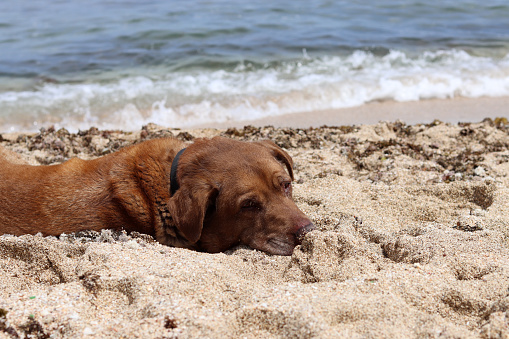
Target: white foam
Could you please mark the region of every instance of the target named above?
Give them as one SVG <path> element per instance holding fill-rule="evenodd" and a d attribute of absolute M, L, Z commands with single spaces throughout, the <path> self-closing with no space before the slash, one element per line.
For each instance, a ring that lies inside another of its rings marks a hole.
<path fill-rule="evenodd" d="M 103 128 L 134 130 L 149 122 L 175 127 L 185 127 L 212 122 L 223 122 L 231 120 L 248 120 L 281 114 L 356 106 L 379 100 L 411 101 L 434 98 L 509 96 L 509 55 L 501 59 L 473 56 L 463 51 L 452 50 L 448 51 L 427 52 L 413 57 L 399 51 L 392 51 L 382 58 L 359 50 L 346 57 L 330 56 L 283 63 L 276 67 L 268 66 L 254 70 L 246 65 L 239 65 L 235 70 L 197 71 L 162 73 L 124 78 L 112 83 L 60 84 L 46 84 L 37 90 L 0 93 L 0 130 L 16 129 L 35 130 L 46 125 L 64 126 L 71 130 L 86 129 L 93 125 Z"/>

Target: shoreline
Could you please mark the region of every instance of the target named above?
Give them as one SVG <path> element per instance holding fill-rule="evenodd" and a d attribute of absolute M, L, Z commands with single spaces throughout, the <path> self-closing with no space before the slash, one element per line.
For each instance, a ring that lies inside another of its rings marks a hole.
<path fill-rule="evenodd" d="M 392 101 L 382 102 L 375 102 L 356 107 L 335 109 L 288 114 L 253 120 L 233 121 L 209 124 L 200 124 L 192 127 L 192 129 L 209 128 L 225 129 L 231 127 L 239 128 L 248 125 L 260 127 L 270 125 L 276 127 L 305 128 L 313 127 L 354 125 L 375 124 L 381 121 L 388 121 L 392 122 L 400 120 L 410 125 L 421 123 L 430 123 L 437 119 L 444 122 L 454 123 L 463 122 L 479 122 L 486 118 L 504 117 L 509 118 L 509 97 L 497 97 L 491 98 L 484 97 L 478 98 L 433 99 L 408 102 L 396 102 Z"/>
<path fill-rule="evenodd" d="M 418 101 L 404 102 L 387 101 L 383 102 L 374 102 L 355 107 L 314 111 L 286 114 L 251 120 L 245 120 L 198 124 L 187 126 L 179 126 L 165 125 L 160 127 L 175 129 L 179 129 L 188 131 L 206 129 L 216 129 L 241 128 L 245 126 L 253 126 L 257 127 L 272 126 L 278 128 L 315 128 L 323 126 L 334 126 L 365 125 L 375 124 L 382 121 L 389 122 L 401 121 L 410 125 L 424 123 L 430 123 L 436 120 L 450 123 L 467 122 L 476 123 L 488 118 L 504 117 L 509 119 L 509 97 L 483 97 L 475 98 L 431 99 Z M 0 135 L 34 134 L 39 132 L 20 129 L 0 131 Z M 39 128 L 49 129 L 52 123 L 42 123 Z M 136 132 L 137 129 L 121 129 L 125 132 Z M 59 126 L 71 130 L 75 129 L 67 126 Z M 92 124 L 89 128 L 94 127 L 107 130 Z"/>

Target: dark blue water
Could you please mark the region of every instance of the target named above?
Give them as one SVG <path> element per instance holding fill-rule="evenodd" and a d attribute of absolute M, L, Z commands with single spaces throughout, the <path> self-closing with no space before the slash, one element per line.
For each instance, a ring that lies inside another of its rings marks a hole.
<path fill-rule="evenodd" d="M 215 1 L 36 0 L 0 1 L 0 129 L 39 126 L 47 121 L 69 125 L 76 128 L 92 124 L 134 128 L 150 119 L 167 124 L 189 125 L 211 121 L 254 118 L 283 113 L 357 105 L 376 100 L 409 100 L 461 96 L 509 95 L 509 2 L 498 0 L 476 1 L 402 1 L 388 0 L 372 1 L 284 1 L 251 3 L 235 0 Z"/>

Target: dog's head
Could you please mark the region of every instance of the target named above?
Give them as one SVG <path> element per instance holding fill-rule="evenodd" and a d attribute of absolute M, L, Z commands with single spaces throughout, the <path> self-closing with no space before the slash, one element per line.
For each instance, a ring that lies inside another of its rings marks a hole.
<path fill-rule="evenodd" d="M 243 244 L 272 254 L 291 255 L 295 246 L 300 243 L 300 238 L 306 233 L 314 229 L 314 225 L 295 204 L 292 198 L 293 163 L 291 158 L 287 153 L 270 141 L 254 142 L 243 142 L 221 137 L 210 139 L 202 139 L 189 146 L 179 159 L 177 177 L 180 186 L 168 203 L 168 208 L 179 231 L 190 242 L 206 252 L 217 252 L 225 250 L 236 244 Z"/>

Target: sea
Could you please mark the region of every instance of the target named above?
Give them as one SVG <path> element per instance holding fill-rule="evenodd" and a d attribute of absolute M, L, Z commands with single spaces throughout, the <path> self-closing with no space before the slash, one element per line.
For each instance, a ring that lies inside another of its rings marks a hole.
<path fill-rule="evenodd" d="M 377 0 L 369 1 L 347 0 L 283 0 L 261 1 L 214 0 L 17 0 L 0 2 L 0 132 L 19 131 L 36 131 L 46 126 L 64 127 L 71 131 L 85 130 L 93 126 L 105 129 L 137 130 L 150 121 L 164 126 L 186 128 L 201 125 L 258 119 L 280 115 L 359 106 L 373 102 L 388 101 L 406 102 L 433 99 L 495 97 L 509 96 L 509 0 Z"/>

